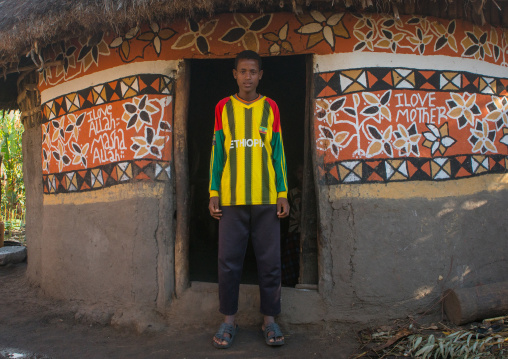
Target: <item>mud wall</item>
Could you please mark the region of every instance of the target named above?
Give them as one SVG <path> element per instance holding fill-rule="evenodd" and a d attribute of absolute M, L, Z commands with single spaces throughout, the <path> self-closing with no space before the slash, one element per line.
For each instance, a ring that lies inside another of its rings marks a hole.
<path fill-rule="evenodd" d="M 62 61 L 60 66 L 46 68 L 39 77 L 43 114 L 42 128 L 25 134 L 33 159 L 27 160 L 26 173 L 35 177 L 27 189 L 31 240 L 30 277 L 54 296 L 108 304 L 165 306 L 174 288 L 174 192 L 173 151 L 174 95 L 179 60 L 186 58 L 227 58 L 247 48 L 266 56 L 314 54 L 313 152 L 320 214 L 320 294 L 326 304 L 326 319 L 385 318 L 433 308 L 443 287 L 464 286 L 506 280 L 506 244 L 499 239 L 507 230 L 501 209 L 507 195 L 506 164 L 508 139 L 506 58 L 507 34 L 498 28 L 474 26 L 465 22 L 406 16 L 399 20 L 379 15 L 365 16 L 314 11 L 298 16 L 291 14 L 225 14 L 206 19 L 155 23 L 58 43 L 43 50 L 44 62 Z"/>
<path fill-rule="evenodd" d="M 39 177 L 31 187 L 30 206 L 41 210 L 34 217 L 35 226 L 30 236 L 34 244 L 29 263 L 29 276 L 49 294 L 56 297 L 81 301 L 87 305 L 96 305 L 113 314 L 119 308 L 164 309 L 171 298 L 174 286 L 174 184 L 172 180 L 172 153 L 173 89 L 178 63 L 169 61 L 147 62 L 101 71 L 97 67 L 88 71 L 88 59 L 97 66 L 98 62 L 91 51 L 83 57 L 82 72 L 71 81 L 63 81 L 53 86 L 44 86 L 48 73 L 41 75 L 40 87 L 43 110 L 42 124 L 35 135 L 27 135 L 35 143 L 29 150 L 38 153 L 28 164 Z M 55 76 L 61 71 L 66 75 L 77 64 L 65 63 L 70 67 L 54 68 Z M 102 49 L 102 40 L 95 45 Z"/>
<path fill-rule="evenodd" d="M 506 172 L 508 148 L 507 95 L 506 58 L 499 52 L 508 45 L 497 43 L 497 29 L 468 28 L 453 21 L 447 23 L 411 18 L 397 22 L 386 19 L 365 18 L 355 26 L 356 37 L 364 40 L 355 46 L 360 52 L 315 56 L 315 139 L 321 227 L 321 289 L 330 308 L 329 317 L 380 320 L 408 315 L 433 314 L 441 312 L 439 301 L 444 289 L 475 286 L 507 280 L 508 247 L 502 239 L 506 229 L 504 205 L 508 197 L 508 176 Z M 484 45 L 478 46 L 470 40 L 478 36 L 486 40 Z M 392 51 L 384 52 L 379 49 L 390 44 Z M 446 36 L 440 35 L 445 28 Z"/>
<path fill-rule="evenodd" d="M 43 188 L 41 179 L 42 175 L 41 146 L 41 127 L 37 126 L 30 128 L 26 128 L 23 134 L 22 144 L 23 154 L 23 170 L 26 198 L 26 231 L 27 253 L 30 258 L 28 268 L 28 275 L 31 280 L 37 284 L 40 284 L 42 274 L 41 269 L 42 264 L 41 247 L 43 240 L 42 232 L 43 226 Z"/>

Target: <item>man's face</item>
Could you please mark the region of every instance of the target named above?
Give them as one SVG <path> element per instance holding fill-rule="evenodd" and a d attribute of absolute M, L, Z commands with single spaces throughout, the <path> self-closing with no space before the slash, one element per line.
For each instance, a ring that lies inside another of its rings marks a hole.
<path fill-rule="evenodd" d="M 249 59 L 240 59 L 238 62 L 237 68 L 233 70 L 234 77 L 237 81 L 238 86 L 241 93 L 250 93 L 255 92 L 263 74 L 263 70 L 259 70 L 259 65 L 257 60 Z"/>

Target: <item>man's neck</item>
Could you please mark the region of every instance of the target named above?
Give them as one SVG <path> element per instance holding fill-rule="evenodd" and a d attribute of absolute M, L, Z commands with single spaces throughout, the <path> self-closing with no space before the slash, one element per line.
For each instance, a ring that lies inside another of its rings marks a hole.
<path fill-rule="evenodd" d="M 250 102 L 256 99 L 259 95 L 255 91 L 253 92 L 246 93 L 238 92 L 237 95 L 238 97 L 243 100 L 247 102 Z"/>

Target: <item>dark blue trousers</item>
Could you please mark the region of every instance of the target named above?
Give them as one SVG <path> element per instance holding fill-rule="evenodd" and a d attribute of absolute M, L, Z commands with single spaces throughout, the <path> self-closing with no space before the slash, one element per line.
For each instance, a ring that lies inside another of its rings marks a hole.
<path fill-rule="evenodd" d="M 250 232 L 256 259 L 260 291 L 260 310 L 263 315 L 274 316 L 280 313 L 281 309 L 280 299 L 281 289 L 280 231 L 280 222 L 277 216 L 276 205 L 246 205 L 242 206 L 222 206 L 222 216 L 219 222 L 219 240 L 218 263 L 220 312 L 225 315 L 235 315 L 238 309 L 239 288 L 245 255 Z"/>

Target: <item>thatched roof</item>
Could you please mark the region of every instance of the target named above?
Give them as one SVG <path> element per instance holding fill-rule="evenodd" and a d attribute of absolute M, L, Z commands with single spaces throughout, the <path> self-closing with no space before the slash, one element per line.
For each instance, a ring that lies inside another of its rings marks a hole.
<path fill-rule="evenodd" d="M 338 10 L 348 9 L 354 11 L 389 12 L 396 15 L 409 14 L 430 15 L 445 18 L 465 19 L 479 24 L 490 23 L 495 26 L 508 26 L 508 0 L 43 0 L 0 0 L 0 66 L 9 61 L 16 61 L 19 55 L 24 55 L 32 49 L 39 48 L 66 37 L 82 35 L 102 29 L 111 28 L 121 29 L 139 22 L 168 19 L 199 14 L 209 14 L 227 11 L 297 11 L 304 10 L 308 7 L 331 8 Z"/>

